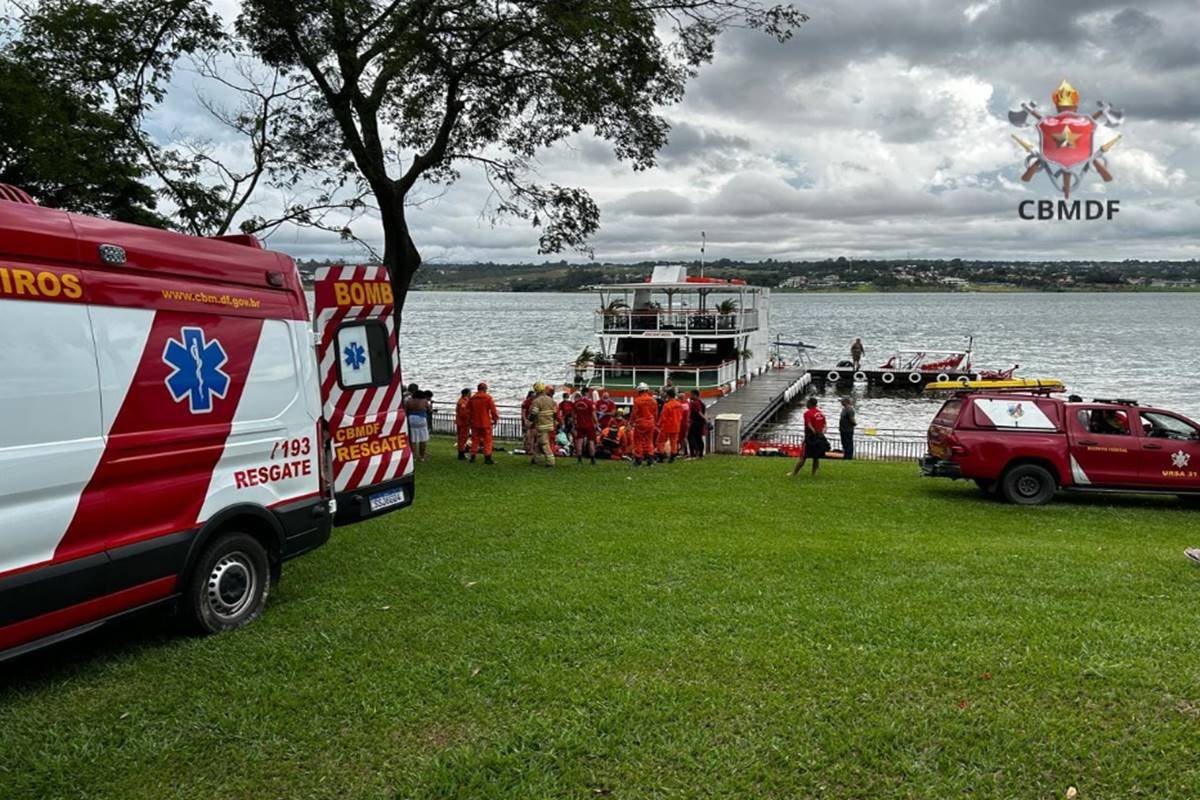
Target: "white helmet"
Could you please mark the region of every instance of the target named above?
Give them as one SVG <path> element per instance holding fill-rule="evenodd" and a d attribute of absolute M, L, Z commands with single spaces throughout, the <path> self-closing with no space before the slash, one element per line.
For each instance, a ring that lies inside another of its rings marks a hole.
<path fill-rule="evenodd" d="M 644 382 L 638 384 L 637 389 L 638 392 L 645 391 L 649 391 L 648 385 Z"/>

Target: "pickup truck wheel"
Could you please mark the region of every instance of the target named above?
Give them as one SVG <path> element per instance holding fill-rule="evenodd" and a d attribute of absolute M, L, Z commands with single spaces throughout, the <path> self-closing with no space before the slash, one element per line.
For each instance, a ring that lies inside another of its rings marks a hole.
<path fill-rule="evenodd" d="M 188 579 L 184 601 L 186 620 L 195 631 L 205 634 L 219 633 L 245 626 L 260 616 L 265 606 L 270 584 L 270 570 L 267 552 L 255 538 L 243 533 L 227 533 L 220 536 L 205 549 Z"/>
<path fill-rule="evenodd" d="M 1010 502 L 1021 505 L 1040 505 L 1049 502 L 1056 490 L 1056 483 L 1052 474 L 1043 467 L 1033 464 L 1022 464 L 1008 470 L 1003 477 L 1001 488 L 1004 498 Z"/>

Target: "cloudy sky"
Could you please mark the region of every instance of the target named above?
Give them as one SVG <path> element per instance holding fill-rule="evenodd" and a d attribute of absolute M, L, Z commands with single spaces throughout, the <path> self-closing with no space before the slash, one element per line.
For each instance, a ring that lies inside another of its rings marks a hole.
<path fill-rule="evenodd" d="M 1200 90 L 1200 4 L 1196 0 L 1127 2 L 1046 0 L 827 0 L 816 5 L 798 4 L 812 19 L 790 42 L 779 46 L 761 35 L 735 31 L 721 40 L 714 63 L 704 68 L 681 105 L 663 110 L 674 130 L 656 169 L 638 174 L 616 161 L 606 143 L 583 135 L 542 155 L 538 172 L 546 180 L 586 187 L 602 206 L 601 230 L 593 241 L 596 259 L 695 258 L 703 229 L 710 258 L 941 257 L 1124 259 L 1200 257 Z M 1112 222 L 1022 221 L 1016 215 L 1021 199 L 1055 197 L 1046 175 L 1022 185 L 1023 153 L 1013 141 L 1006 111 L 1029 99 L 1050 108 L 1049 94 L 1065 76 L 1079 89 L 1084 112 L 1102 99 L 1127 112 L 1121 142 L 1109 153 L 1110 185 L 1090 174 L 1078 198 L 1120 199 L 1120 213 Z M 523 223 L 493 227 L 483 213 L 488 194 L 479 177 L 468 175 L 447 194 L 413 211 L 414 237 L 427 261 L 537 261 L 536 233 Z M 320 232 L 283 230 L 270 243 L 298 257 L 343 257 L 346 245 Z M 163 114 L 203 129 L 203 115 L 190 108 L 186 74 Z M 376 237 L 370 222 L 355 229 L 368 240 Z"/>

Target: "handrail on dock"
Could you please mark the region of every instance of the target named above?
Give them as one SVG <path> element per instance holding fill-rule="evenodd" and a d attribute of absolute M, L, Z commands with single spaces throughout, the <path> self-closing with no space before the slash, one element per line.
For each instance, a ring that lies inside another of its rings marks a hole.
<path fill-rule="evenodd" d="M 771 418 L 805 392 L 813 380 L 804 366 L 790 366 L 776 369 L 770 369 L 756 376 L 730 394 L 719 399 L 706 411 L 710 420 L 720 414 L 737 413 L 742 415 L 741 428 L 741 441 L 745 442 L 754 436 Z"/>

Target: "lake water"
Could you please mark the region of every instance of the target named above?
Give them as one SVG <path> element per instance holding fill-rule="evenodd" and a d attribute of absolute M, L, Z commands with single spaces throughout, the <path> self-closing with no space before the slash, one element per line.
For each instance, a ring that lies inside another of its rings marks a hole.
<path fill-rule="evenodd" d="M 881 364 L 892 349 L 909 345 L 956 348 L 975 335 L 975 367 L 1004 368 L 1019 362 L 1022 376 L 1063 378 L 1070 390 L 1088 397 L 1122 397 L 1172 408 L 1200 421 L 1200 293 L 1014 294 L 935 293 L 925 294 L 775 294 L 771 298 L 771 334 L 818 345 L 813 357 L 822 365 L 846 357 L 853 337 L 861 336 L 867 349 L 866 364 Z M 563 381 L 569 364 L 585 345 L 598 346 L 591 322 L 599 301 L 589 294 L 414 292 L 407 299 L 401 340 L 405 379 L 435 391 L 435 402 L 452 402 L 460 389 L 486 379 L 501 403 L 518 403 L 534 380 Z M 859 425 L 885 428 L 924 429 L 940 401 L 929 398 L 864 397 L 859 395 Z M 836 406 L 831 396 L 823 403 L 831 412 Z"/>

